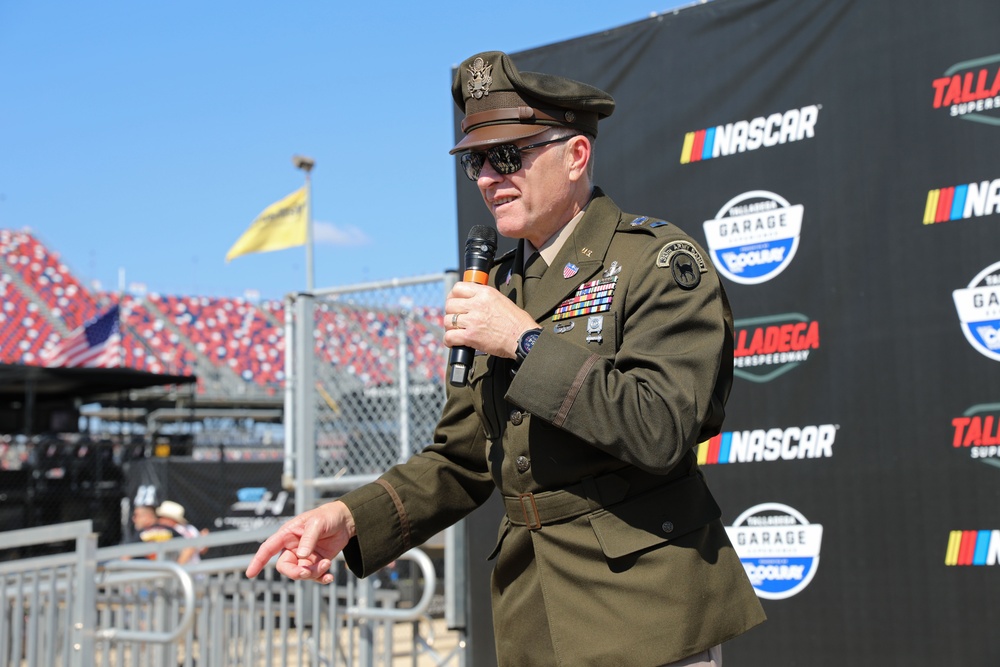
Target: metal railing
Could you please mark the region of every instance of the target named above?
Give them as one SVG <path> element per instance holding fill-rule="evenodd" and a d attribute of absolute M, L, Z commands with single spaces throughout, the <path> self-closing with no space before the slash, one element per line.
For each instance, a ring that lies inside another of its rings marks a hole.
<path fill-rule="evenodd" d="M 416 630 L 427 624 L 437 582 L 432 560 L 417 548 L 400 557 L 414 564 L 423 587 L 418 599 L 408 602 L 399 590 L 376 589 L 372 579 L 356 580 L 339 558 L 331 569 L 336 583 L 325 587 L 311 582 L 291 582 L 275 572 L 273 560 L 257 578 L 249 581 L 243 573 L 257 544 L 275 530 L 271 526 L 252 531 L 224 531 L 189 540 L 116 546 L 98 550 L 90 521 L 1 533 L 0 544 L 4 549 L 74 541 L 74 551 L 1 563 L 0 667 L 100 667 L 249 666 L 390 665 L 398 654 L 398 627 L 410 625 Z M 420 654 L 437 665 L 464 664 L 464 653 L 460 645 L 443 657 L 434 651 L 432 629 L 428 637 L 415 631 L 408 649 L 414 666 Z M 168 560 L 181 546 L 245 548 L 246 554 L 213 558 L 182 567 Z"/>

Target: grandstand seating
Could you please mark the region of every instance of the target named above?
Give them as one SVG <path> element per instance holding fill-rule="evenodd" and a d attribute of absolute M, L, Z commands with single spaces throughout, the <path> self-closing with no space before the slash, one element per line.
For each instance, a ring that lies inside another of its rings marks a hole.
<path fill-rule="evenodd" d="M 189 345 L 184 342 L 181 337 L 166 328 L 162 319 L 150 311 L 143 299 L 130 295 L 124 295 L 120 300 L 120 317 L 127 333 L 123 338 L 125 350 L 125 366 L 155 373 L 188 374 L 196 364 L 196 356 Z"/>
<path fill-rule="evenodd" d="M 96 306 L 94 299 L 59 259 L 58 255 L 51 252 L 28 232 L 20 231 L 0 230 L 0 253 L 27 284 L 31 285 L 49 308 L 52 316 L 63 320 L 71 331 L 84 323 Z"/>
<path fill-rule="evenodd" d="M 274 323 L 256 307 L 244 299 L 212 297 L 185 297 L 152 295 L 149 301 L 179 329 L 185 332 L 197 351 L 210 359 L 214 364 L 226 366 L 244 380 L 266 386 L 280 384 L 284 377 L 283 358 L 284 346 L 283 329 Z"/>
<path fill-rule="evenodd" d="M 155 373 L 226 377 L 241 385 L 240 394 L 252 391 L 271 397 L 280 391 L 284 378 L 284 304 L 279 301 L 252 302 L 242 298 L 95 293 L 88 291 L 55 254 L 28 231 L 0 230 L 0 298 L 0 362 L 36 365 L 40 350 L 61 340 L 61 328 L 71 332 L 116 302 L 120 305 L 125 366 Z M 403 314 L 331 301 L 320 304 L 314 332 L 317 354 L 338 369 L 357 378 L 365 387 L 392 381 L 399 357 L 397 333 Z M 415 308 L 406 315 L 407 359 L 412 381 L 443 381 L 441 329 L 443 314 L 438 308 Z M 225 393 L 233 387 L 210 386 L 202 379 L 197 390 L 202 394 Z M 18 287 L 19 282 L 29 287 L 27 294 Z"/>
<path fill-rule="evenodd" d="M 59 340 L 59 336 L 36 303 L 30 301 L 16 286 L 9 275 L 4 274 L 0 276 L 0 299 L 3 303 L 0 307 L 0 360 L 9 363 L 20 363 L 35 365 L 39 363 L 38 356 L 46 342 L 55 342 Z"/>

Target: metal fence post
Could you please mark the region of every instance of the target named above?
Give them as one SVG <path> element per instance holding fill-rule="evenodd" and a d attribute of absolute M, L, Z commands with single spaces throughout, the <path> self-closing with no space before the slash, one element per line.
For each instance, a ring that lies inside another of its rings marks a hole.
<path fill-rule="evenodd" d="M 283 410 L 284 454 L 283 463 L 282 488 L 290 492 L 294 487 L 294 451 L 292 447 L 295 437 L 292 417 L 294 410 L 295 372 L 293 359 L 294 352 L 297 348 L 294 341 L 295 321 L 293 312 L 295 300 L 295 296 L 289 293 L 284 302 L 284 338 L 285 344 L 284 367 L 285 376 L 284 383 Z"/>
<path fill-rule="evenodd" d="M 407 360 L 407 352 L 408 346 L 407 335 L 408 321 L 411 316 L 407 313 L 401 313 L 397 326 L 397 349 L 399 378 L 398 382 L 400 402 L 399 407 L 399 460 L 404 461 L 410 456 L 412 448 L 410 441 L 409 406 L 409 366 Z"/>
<path fill-rule="evenodd" d="M 445 530 L 445 617 L 449 628 L 459 629 L 464 640 L 468 622 L 468 609 L 467 600 L 469 593 L 468 585 L 467 554 L 466 546 L 469 538 L 466 521 L 464 519 Z M 447 294 L 457 282 L 459 277 L 457 271 L 447 271 L 445 274 L 444 285 Z"/>
<path fill-rule="evenodd" d="M 97 563 L 96 559 L 97 547 L 97 534 L 92 532 L 92 522 L 87 520 L 87 532 L 76 537 L 76 590 L 74 602 L 72 655 L 69 663 L 75 667 L 82 667 L 93 664 L 95 643 L 94 639 L 97 617 L 96 606 L 97 594 L 96 577 Z"/>
<path fill-rule="evenodd" d="M 316 420 L 314 367 L 315 359 L 314 343 L 315 297 L 310 293 L 299 293 L 295 302 L 295 314 L 293 327 L 294 337 L 292 341 L 294 384 L 292 396 L 293 408 L 292 412 L 294 440 L 292 446 L 296 456 L 295 489 L 296 514 L 306 511 L 315 507 L 316 491 L 314 484 L 316 474 Z M 296 581 L 294 602 L 298 629 L 301 634 L 308 624 L 306 611 L 314 601 L 315 589 Z"/>
<path fill-rule="evenodd" d="M 315 359 L 313 333 L 314 327 L 314 295 L 300 292 L 295 301 L 294 339 L 292 343 L 294 358 L 294 381 L 293 400 L 294 408 L 292 413 L 294 438 L 293 445 L 296 460 L 295 485 L 296 514 L 313 508 L 315 503 L 315 489 L 313 485 L 316 469 L 316 446 L 314 372 Z"/>

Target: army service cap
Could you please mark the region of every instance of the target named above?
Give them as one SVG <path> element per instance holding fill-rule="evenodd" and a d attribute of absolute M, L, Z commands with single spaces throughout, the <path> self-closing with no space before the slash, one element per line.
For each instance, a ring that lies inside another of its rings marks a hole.
<path fill-rule="evenodd" d="M 452 93 L 456 103 L 466 114 L 461 126 L 465 136 L 449 153 L 453 153 L 510 142 L 536 135 L 554 126 L 569 128 L 597 136 L 598 120 L 611 115 L 616 105 L 611 95 L 593 86 L 564 77 L 532 72 L 520 72 L 506 53 L 496 51 L 478 53 L 464 61 L 459 67 L 453 83 Z"/>

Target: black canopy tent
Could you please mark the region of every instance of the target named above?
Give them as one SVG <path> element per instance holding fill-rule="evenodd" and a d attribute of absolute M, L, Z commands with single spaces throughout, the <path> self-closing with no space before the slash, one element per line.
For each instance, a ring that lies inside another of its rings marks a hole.
<path fill-rule="evenodd" d="M 37 428 L 50 431 L 51 421 L 61 415 L 74 412 L 79 405 L 105 397 L 110 398 L 127 391 L 169 386 L 191 385 L 197 381 L 197 376 L 158 374 L 125 368 L 74 368 L 46 367 L 0 363 L 0 432 L 23 432 L 28 436 Z"/>
<path fill-rule="evenodd" d="M 19 468 L 0 471 L 0 531 L 92 518 L 102 546 L 118 543 L 121 535 L 120 502 L 124 487 L 121 460 L 105 442 L 94 441 L 87 435 L 78 436 L 81 405 L 98 402 L 107 405 L 147 407 L 177 402 L 177 386 L 194 386 L 197 376 L 162 375 L 125 368 L 55 368 L 0 363 L 0 434 L 26 437 L 32 450 L 28 460 Z M 0 560 L 20 554 L 0 554 Z"/>

